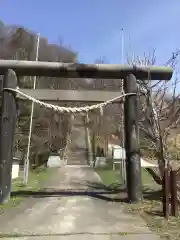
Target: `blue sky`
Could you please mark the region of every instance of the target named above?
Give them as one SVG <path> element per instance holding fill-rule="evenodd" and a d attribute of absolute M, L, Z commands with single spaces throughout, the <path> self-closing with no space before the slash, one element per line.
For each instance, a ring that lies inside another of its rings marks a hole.
<path fill-rule="evenodd" d="M 180 47 L 180 0 L 99 0 L 34 0 L 0 0 L 0 19 L 9 24 L 19 24 L 39 33 L 48 38 L 51 43 L 56 43 L 60 37 L 66 45 L 71 45 L 72 48 L 79 53 L 79 61 L 87 63 L 92 63 L 98 58 L 104 56 L 109 63 L 121 63 L 121 29 L 124 28 L 124 46 L 125 52 L 132 56 L 133 52 L 138 55 L 143 56 L 144 52 L 149 52 L 156 48 L 157 63 L 162 65 L 171 55 L 171 53 Z"/>

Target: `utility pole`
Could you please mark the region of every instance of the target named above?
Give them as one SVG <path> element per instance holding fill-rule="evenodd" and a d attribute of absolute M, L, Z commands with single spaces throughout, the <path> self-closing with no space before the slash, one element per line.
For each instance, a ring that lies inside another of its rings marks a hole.
<path fill-rule="evenodd" d="M 29 130 L 28 145 L 26 159 L 24 165 L 24 178 L 23 180 L 24 184 L 27 184 L 28 182 L 29 164 L 29 162 L 30 148 L 31 143 L 32 129 L 33 118 L 34 110 L 34 103 L 33 101 L 31 107 L 30 124 Z M 36 53 L 36 57 L 35 61 L 38 61 L 39 55 L 39 44 L 40 36 L 38 33 L 37 38 Z M 37 88 L 36 87 L 36 82 L 37 78 L 35 75 L 34 78 L 33 89 Z"/>
<path fill-rule="evenodd" d="M 124 63 L 124 30 L 122 27 L 121 31 L 122 35 L 121 33 L 121 45 L 122 43 L 121 47 L 122 45 L 121 50 L 121 60 L 123 65 Z"/>
<path fill-rule="evenodd" d="M 121 122 L 121 131 L 122 143 L 122 147 L 121 145 L 122 149 L 121 148 L 122 152 L 122 156 L 121 173 L 125 186 L 126 184 L 126 161 L 125 150 L 124 152 L 125 148 L 125 142 L 124 125 L 124 103 L 122 103 L 121 108 L 122 113 Z M 124 64 L 124 30 L 122 27 L 121 32 L 121 64 Z M 122 79 L 121 82 L 121 91 L 123 94 L 124 90 L 124 79 Z"/>

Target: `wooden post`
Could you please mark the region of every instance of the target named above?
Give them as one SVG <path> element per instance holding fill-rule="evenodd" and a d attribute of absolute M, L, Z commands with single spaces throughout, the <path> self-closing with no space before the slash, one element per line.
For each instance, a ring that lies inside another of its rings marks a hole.
<path fill-rule="evenodd" d="M 107 159 L 108 157 L 108 135 L 105 135 L 105 155 Z"/>
<path fill-rule="evenodd" d="M 137 202 L 142 199 L 142 194 L 141 173 L 140 156 L 139 141 L 138 118 L 138 114 L 139 108 L 138 110 L 137 96 L 135 95 L 129 95 L 131 96 L 126 96 L 124 107 L 124 118 L 125 134 L 125 138 L 126 160 L 126 166 L 127 186 L 128 198 L 131 203 L 133 203 Z M 124 89 L 125 93 L 137 93 L 137 85 L 135 76 L 133 74 L 129 74 L 126 78 L 124 82 Z"/>
<path fill-rule="evenodd" d="M 85 117 L 85 121 L 84 119 L 85 125 L 85 129 L 86 143 L 88 154 L 87 153 L 88 157 L 87 155 L 88 159 L 86 160 L 88 160 L 88 164 L 92 165 L 93 161 L 93 152 L 91 138 L 90 130 L 89 126 L 90 120 L 88 114 L 88 112 Z"/>
<path fill-rule="evenodd" d="M 17 86 L 17 78 L 15 73 L 13 70 L 9 69 L 4 76 L 3 83 L 3 88 L 4 90 L 2 94 L 2 102 L 1 115 L 0 136 L 0 204 L 2 204 L 8 201 L 10 196 L 11 188 L 11 176 L 12 172 L 13 154 L 13 143 L 16 121 L 16 95 L 15 93 L 11 91 L 5 90 L 5 88 L 16 88 Z"/>
<path fill-rule="evenodd" d="M 94 132 L 92 129 L 92 147 L 93 157 L 93 161 L 95 161 L 96 155 L 96 148 L 95 139 L 96 137 Z"/>
<path fill-rule="evenodd" d="M 163 214 L 166 219 L 170 218 L 169 217 L 169 192 L 170 192 L 169 185 L 169 169 L 167 168 L 166 167 L 164 171 L 163 184 L 162 188 L 163 192 Z"/>
<path fill-rule="evenodd" d="M 170 183 L 171 199 L 171 215 L 177 217 L 178 215 L 178 206 L 177 191 L 177 186 L 176 171 L 172 171 L 171 169 L 170 176 Z"/>

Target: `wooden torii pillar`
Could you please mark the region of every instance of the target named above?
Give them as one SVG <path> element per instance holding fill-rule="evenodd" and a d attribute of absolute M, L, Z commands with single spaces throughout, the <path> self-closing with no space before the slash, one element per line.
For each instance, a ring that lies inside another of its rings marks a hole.
<path fill-rule="evenodd" d="M 16 104 L 16 93 L 11 91 L 5 90 L 2 93 L 1 117 L 0 124 L 0 204 L 2 203 L 6 203 L 8 200 L 10 196 L 11 190 L 11 186 L 13 157 L 13 142 L 15 130 L 16 118 L 17 113 Z M 5 74 L 4 76 L 3 83 L 3 89 L 8 88 L 16 88 L 17 86 L 17 79 L 16 75 L 14 71 L 10 69 L 8 69 Z"/>
<path fill-rule="evenodd" d="M 125 97 L 124 112 L 125 139 L 126 159 L 126 171 L 127 185 L 128 197 L 130 202 L 137 202 L 137 201 L 142 199 L 142 191 L 141 170 L 140 157 L 139 134 L 138 124 L 139 116 L 139 109 L 137 95 L 131 95 Z M 124 81 L 124 89 L 125 93 L 133 93 L 137 94 L 137 87 L 136 78 L 133 74 L 129 74 Z"/>

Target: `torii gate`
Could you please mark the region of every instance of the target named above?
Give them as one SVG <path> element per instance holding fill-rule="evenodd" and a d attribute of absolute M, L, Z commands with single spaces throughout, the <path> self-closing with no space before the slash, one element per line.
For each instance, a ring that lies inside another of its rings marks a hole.
<path fill-rule="evenodd" d="M 86 64 L 70 63 L 48 62 L 19 61 L 15 60 L 0 60 L 0 75 L 4 75 L 3 82 L 2 104 L 1 113 L 0 138 L 0 203 L 6 202 L 9 198 L 11 190 L 11 177 L 13 153 L 13 141 L 15 129 L 16 115 L 16 92 L 9 89 L 16 89 L 18 85 L 17 80 L 17 76 L 41 76 L 56 77 L 79 78 L 90 78 L 95 79 L 99 78 L 108 79 L 124 79 L 124 90 L 126 94 L 130 93 L 134 93 L 134 95 L 125 96 L 124 119 L 125 117 L 125 138 L 126 160 L 127 186 L 128 198 L 130 202 L 136 202 L 142 198 L 141 179 L 140 156 L 138 122 L 138 109 L 136 93 L 137 93 L 137 89 L 136 78 L 143 81 L 148 79 L 155 80 L 168 80 L 172 77 L 173 69 L 169 67 L 145 66 L 146 67 L 112 64 Z M 54 90 L 59 92 L 61 95 L 58 94 L 58 100 L 67 101 L 85 101 L 87 96 L 87 101 L 95 102 L 94 100 L 98 102 L 106 101 L 107 99 L 118 93 L 107 92 L 103 94 L 98 93 L 95 91 L 88 91 L 89 93 L 84 91 Z M 35 93 L 40 90 L 29 90 Z"/>

